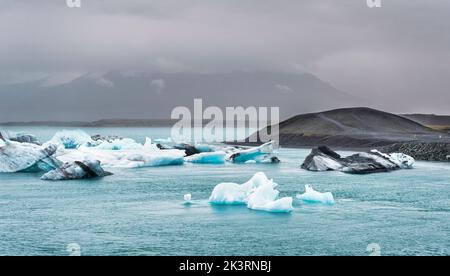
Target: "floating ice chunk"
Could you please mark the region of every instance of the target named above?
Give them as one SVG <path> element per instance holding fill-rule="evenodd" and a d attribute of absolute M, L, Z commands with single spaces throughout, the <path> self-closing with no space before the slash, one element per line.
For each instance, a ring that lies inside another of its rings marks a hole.
<path fill-rule="evenodd" d="M 217 185 L 214 189 L 208 201 L 213 204 L 229 204 L 231 205 L 244 204 L 251 209 L 272 212 L 289 212 L 293 210 L 292 203 L 292 198 L 286 198 L 278 199 L 279 192 L 274 189 L 277 185 L 273 180 L 269 180 L 265 174 L 261 172 L 254 175 L 249 181 L 241 185 L 234 183 L 222 183 Z"/>
<path fill-rule="evenodd" d="M 231 205 L 235 204 L 237 205 L 242 204 L 246 204 L 246 199 L 251 192 L 248 188 L 243 185 L 241 185 L 234 183 L 219 183 L 214 189 L 208 201 L 213 204 L 224 204 Z"/>
<path fill-rule="evenodd" d="M 310 170 L 317 171 L 337 170 L 341 170 L 343 166 L 340 163 L 333 159 L 318 155 L 313 157 L 313 166 L 311 166 Z"/>
<path fill-rule="evenodd" d="M 258 187 L 266 183 L 271 181 L 267 179 L 266 175 L 260 171 L 254 175 L 250 180 L 245 183 L 241 185 L 234 183 L 222 183 L 217 185 L 214 189 L 209 199 L 210 202 L 214 204 L 247 204 L 247 197 Z"/>
<path fill-rule="evenodd" d="M 266 160 L 272 160 L 272 155 L 274 151 L 274 145 L 275 145 L 274 141 L 272 141 L 261 145 L 261 146 L 243 150 L 233 153 L 228 157 L 229 160 L 235 163 L 245 163 L 251 160 L 258 162 L 256 163 L 263 162 Z"/>
<path fill-rule="evenodd" d="M 206 152 L 200 153 L 186 157 L 185 156 L 185 161 L 188 162 L 194 163 L 211 164 L 221 164 L 225 163 L 225 161 L 226 153 L 222 151 L 219 151 L 215 152 Z"/>
<path fill-rule="evenodd" d="M 148 149 L 149 150 L 159 150 L 158 146 L 157 145 L 152 143 L 152 140 L 148 137 L 146 137 L 146 140 L 144 144 L 144 148 Z"/>
<path fill-rule="evenodd" d="M 400 153 L 385 154 L 375 150 L 368 152 L 357 153 L 347 157 L 342 157 L 331 149 L 325 146 L 312 149 L 314 150 L 307 156 L 301 168 L 312 171 L 323 171 L 332 170 L 355 174 L 362 174 L 382 172 L 386 172 L 399 169 L 412 168 L 414 162 L 414 158 Z"/>
<path fill-rule="evenodd" d="M 50 144 L 62 145 L 67 149 L 75 149 L 85 144 L 96 144 L 88 134 L 81 130 L 62 130 L 64 131 L 57 132 L 53 137 L 47 144 L 52 143 Z"/>
<path fill-rule="evenodd" d="M 100 150 L 95 148 L 81 147 L 77 150 L 66 150 L 58 154 L 57 158 L 62 162 L 69 163 L 80 160 L 87 160 L 92 159 L 99 160 L 104 168 L 129 168 L 150 167 L 170 165 L 182 165 L 184 162 L 184 152 L 179 150 L 155 150 L 142 147 L 141 149 L 133 150 Z"/>
<path fill-rule="evenodd" d="M 0 147 L 0 172 L 4 173 L 8 173 L 24 171 L 37 171 L 57 168 L 59 164 L 51 157 L 56 151 L 56 146 L 54 145 L 43 146 L 27 143 L 22 143 L 6 140 L 1 140 Z"/>
<path fill-rule="evenodd" d="M 297 195 L 296 197 L 306 203 L 320 203 L 328 205 L 332 205 L 335 203 L 334 198 L 331 192 L 321 193 L 317 191 L 316 191 L 309 185 L 305 185 L 305 193 L 300 195 Z"/>
<path fill-rule="evenodd" d="M 377 150 L 372 150 L 371 153 L 374 153 L 379 155 L 383 157 L 403 169 L 409 169 L 413 168 L 415 162 L 414 158 L 408 155 L 401 153 L 394 153 L 386 154 L 381 152 Z"/>
<path fill-rule="evenodd" d="M 121 160 L 126 162 L 120 162 L 115 166 L 133 168 L 146 167 L 168 166 L 172 165 L 183 165 L 184 161 L 184 153 L 177 151 L 168 152 L 164 152 L 158 153 L 159 152 L 147 153 L 143 153 L 139 150 L 137 153 L 132 154 L 128 154 Z"/>
<path fill-rule="evenodd" d="M 38 145 L 42 145 L 41 144 L 37 138 L 37 137 L 31 134 L 21 132 L 15 133 L 17 132 L 1 131 L 0 132 L 0 140 L 4 140 L 3 139 L 17 142 L 22 143 L 29 143 Z"/>
<path fill-rule="evenodd" d="M 185 194 L 184 197 L 185 204 L 191 204 L 192 196 L 191 194 Z"/>
<path fill-rule="evenodd" d="M 247 207 L 250 209 L 263 211 L 274 212 L 291 212 L 293 209 L 292 203 L 293 201 L 292 197 L 285 197 L 278 200 L 279 191 L 275 190 L 276 184 L 272 182 L 269 182 L 257 188 L 253 193 L 248 196 L 248 200 Z"/>
<path fill-rule="evenodd" d="M 146 138 L 144 145 L 145 147 L 149 147 L 149 146 L 153 145 L 152 142 L 151 138 L 147 137 Z"/>
<path fill-rule="evenodd" d="M 101 177 L 111 175 L 111 173 L 104 171 L 100 164 L 100 161 L 94 160 L 87 160 L 82 162 L 78 161 L 71 163 L 67 163 L 60 167 L 45 174 L 40 178 L 43 180 L 52 180 L 50 181 L 66 180 L 83 179 Z"/>

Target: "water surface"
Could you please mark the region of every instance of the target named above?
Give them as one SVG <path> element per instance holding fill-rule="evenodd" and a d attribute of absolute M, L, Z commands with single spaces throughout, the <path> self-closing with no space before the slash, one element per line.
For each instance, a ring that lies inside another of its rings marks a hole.
<path fill-rule="evenodd" d="M 113 170 L 114 176 L 86 181 L 46 182 L 39 180 L 40 174 L 0 174 L 0 255 L 67 255 L 66 248 L 69 243 L 79 243 L 83 255 L 367 255 L 366 248 L 369 243 L 380 244 L 382 255 L 450 255 L 450 165 L 445 163 L 418 162 L 415 169 L 368 175 L 348 175 L 337 172 L 315 173 L 301 170 L 299 166 L 309 151 L 298 149 L 280 149 L 281 164 L 265 164 L 187 165 L 181 166 Z M 294 203 L 295 211 L 290 214 L 275 214 L 250 210 L 243 206 L 210 206 L 207 201 L 214 186 L 221 182 L 244 182 L 260 170 L 278 183 L 281 196 L 293 196 L 304 191 L 304 184 L 311 184 L 316 190 L 334 193 L 336 204 L 331 207 Z M 116 134 L 144 141 L 145 137 L 166 138 L 171 134 L 169 128 L 103 128 L 85 130 L 91 134 Z M 13 130 L 26 130 L 47 141 L 59 128 L 27 128 L 13 128 Z M 192 194 L 194 203 L 190 206 L 183 205 L 183 196 L 186 192 Z"/>

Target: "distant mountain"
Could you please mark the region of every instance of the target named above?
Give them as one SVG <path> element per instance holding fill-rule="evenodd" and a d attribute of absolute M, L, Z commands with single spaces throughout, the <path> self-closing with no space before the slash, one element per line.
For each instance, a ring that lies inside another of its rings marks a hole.
<path fill-rule="evenodd" d="M 239 72 L 208 74 L 182 73 L 128 73 L 113 71 L 106 73 L 94 73 L 86 74 L 67 83 L 49 86 L 46 80 L 0 86 L 0 122 L 21 121 L 91 121 L 109 118 L 122 118 L 126 119 L 147 118 L 169 119 L 173 108 L 177 106 L 186 106 L 192 108 L 194 98 L 203 98 L 205 106 L 217 106 L 221 107 L 232 106 L 279 106 L 282 118 L 287 118 L 296 114 L 344 106 L 353 106 L 362 102 L 310 74 L 294 74 L 278 72 Z"/>
<path fill-rule="evenodd" d="M 305 147 L 324 145 L 343 148 L 369 148 L 383 146 L 393 144 L 398 142 L 415 141 L 450 141 L 450 137 L 444 133 L 436 131 L 404 117 L 368 108 L 346 108 L 317 113 L 313 113 L 295 116 L 279 124 L 279 131 L 280 143 L 282 146 Z"/>
<path fill-rule="evenodd" d="M 430 114 L 404 114 L 406 115 L 402 115 L 402 116 L 422 124 L 434 129 L 439 130 L 450 131 L 450 116 L 446 116 Z"/>
<path fill-rule="evenodd" d="M 178 120 L 162 119 L 105 119 L 91 122 L 69 121 L 38 121 L 16 122 L 0 122 L 0 126 L 40 126 L 63 127 L 170 127 L 174 125 Z"/>

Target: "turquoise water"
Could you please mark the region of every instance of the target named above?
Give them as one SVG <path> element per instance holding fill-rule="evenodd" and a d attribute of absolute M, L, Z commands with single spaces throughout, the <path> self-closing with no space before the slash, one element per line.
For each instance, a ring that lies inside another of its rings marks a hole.
<path fill-rule="evenodd" d="M 366 249 L 369 243 L 379 243 L 382 255 L 450 255 L 450 163 L 417 162 L 416 169 L 369 175 L 348 175 L 336 172 L 314 173 L 301 170 L 300 165 L 309 150 L 281 149 L 279 153 L 281 164 L 239 164 L 211 165 L 187 164 L 183 166 L 113 170 L 114 175 L 103 179 L 84 181 L 46 182 L 39 180 L 39 174 L 0 174 L 0 255 L 67 255 L 67 244 L 78 243 L 83 255 L 368 255 Z M 304 191 L 304 184 L 312 184 L 315 189 L 323 192 L 332 191 L 337 202 L 334 206 L 306 205 L 294 202 L 295 211 L 290 214 L 275 214 L 250 210 L 243 206 L 210 206 L 207 200 L 214 186 L 221 182 L 244 182 L 260 170 L 278 183 L 281 196 L 293 196 Z M 170 128 L 108 128 L 104 129 L 85 129 L 90 134 L 116 134 L 143 141 L 147 135 L 153 138 L 167 138 L 170 134 Z M 49 139 L 59 128 L 21 128 L 37 135 L 43 140 Z M 190 207 L 182 204 L 185 193 L 192 193 L 193 203 Z"/>

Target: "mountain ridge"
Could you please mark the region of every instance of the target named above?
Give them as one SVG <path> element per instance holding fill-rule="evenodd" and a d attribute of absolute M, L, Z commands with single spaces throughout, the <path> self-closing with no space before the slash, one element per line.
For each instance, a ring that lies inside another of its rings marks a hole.
<path fill-rule="evenodd" d="M 173 108 L 180 106 L 192 107 L 194 98 L 203 98 L 205 106 L 217 106 L 222 108 L 230 106 L 251 106 L 280 107 L 281 118 L 287 118 L 297 114 L 332 108 L 336 106 L 351 106 L 363 101 L 330 85 L 309 73 L 302 74 L 264 71 L 246 72 L 211 73 L 149 73 L 145 72 L 131 73 L 116 71 L 110 71 L 105 73 L 87 73 L 66 83 L 50 86 L 46 85 L 44 80 L 0 86 L 0 117 L 3 122 L 36 120 L 37 121 L 52 121 L 56 119 L 63 121 L 93 121 L 105 118 L 156 118 L 160 119 L 169 118 Z"/>

